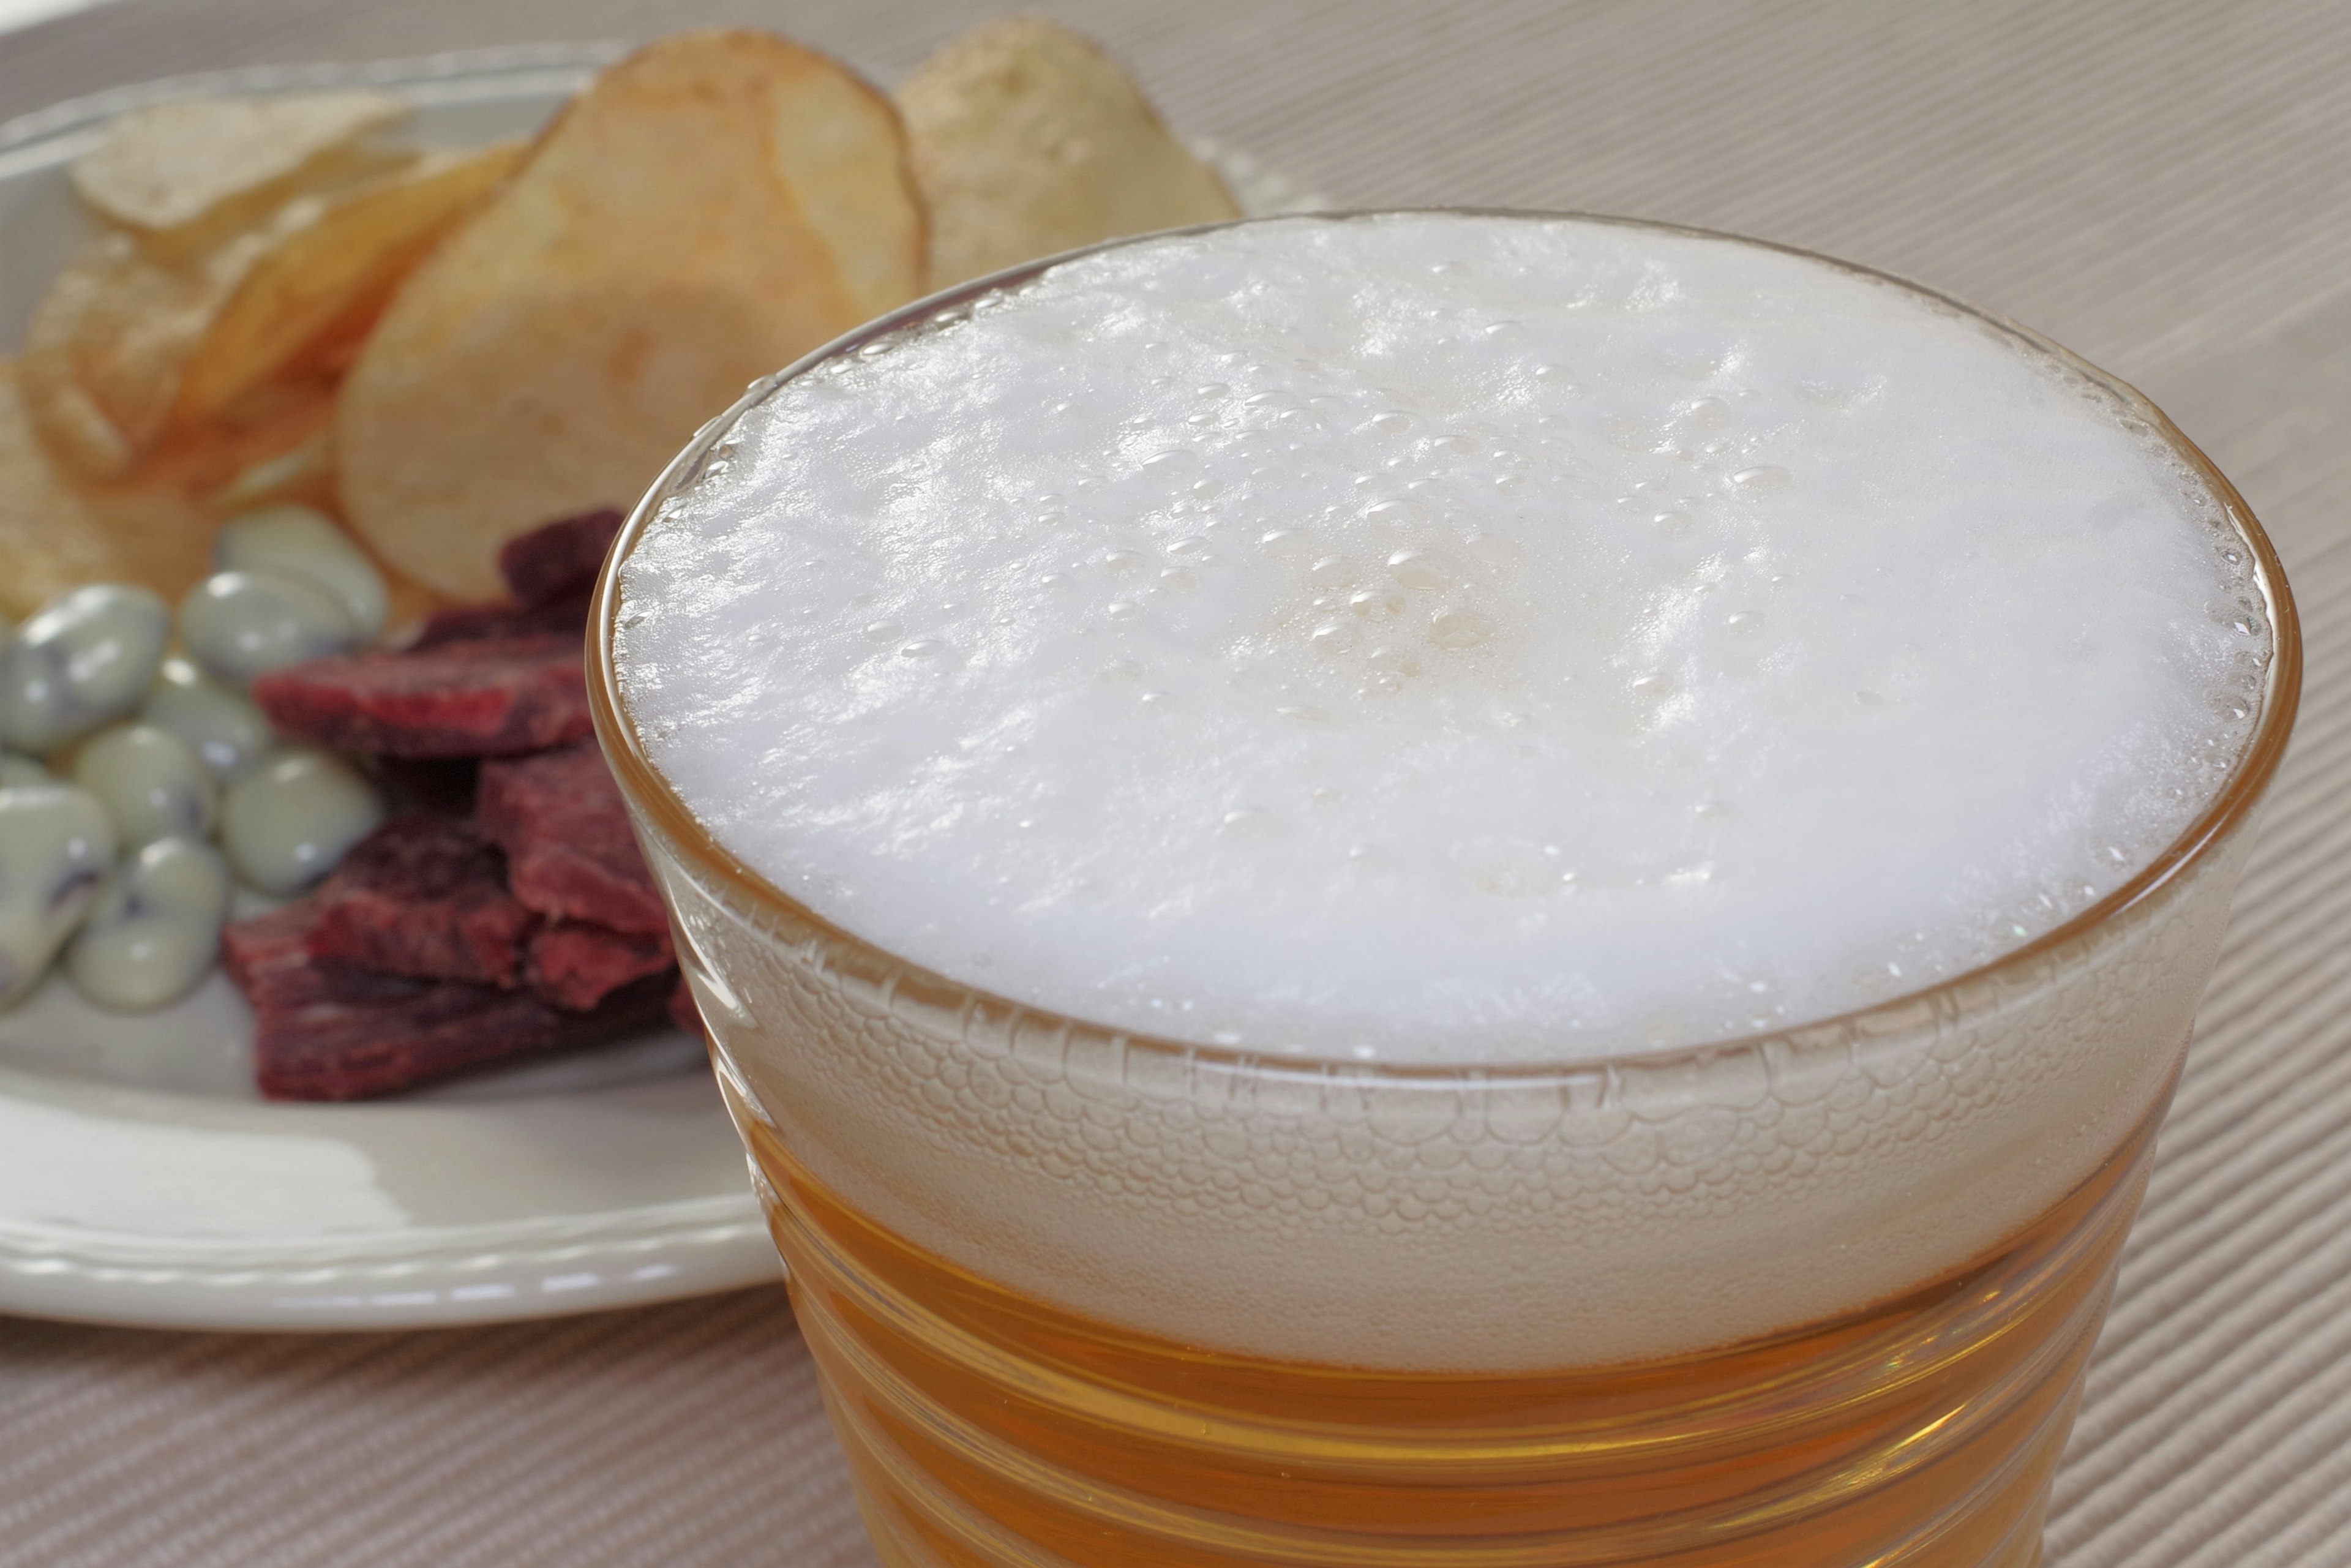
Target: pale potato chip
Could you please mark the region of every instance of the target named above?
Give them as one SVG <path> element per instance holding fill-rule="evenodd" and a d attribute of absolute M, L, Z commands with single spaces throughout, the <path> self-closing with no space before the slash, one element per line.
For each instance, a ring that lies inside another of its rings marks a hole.
<path fill-rule="evenodd" d="M 681 35 L 652 45 L 606 71 L 549 126 L 511 180 L 403 282 L 343 382 L 337 419 L 337 465 L 345 518 L 387 560 L 434 589 L 471 601 L 502 597 L 495 554 L 505 539 L 562 516 L 634 502 L 700 425 L 732 403 L 747 385 L 917 290 L 923 225 L 889 101 L 832 60 L 762 32 L 719 31 Z"/>
<path fill-rule="evenodd" d="M 235 418 L 269 382 L 284 376 L 331 372 L 334 349 L 361 337 L 404 276 L 511 171 L 522 152 L 521 144 L 509 142 L 471 152 L 431 154 L 380 183 L 360 187 L 329 202 L 314 221 L 289 228 L 253 263 L 220 308 L 187 361 L 178 394 L 177 417 L 193 422 Z"/>
<path fill-rule="evenodd" d="M 154 261 L 124 235 L 105 235 L 61 271 L 39 301 L 28 328 L 20 374 L 30 416 L 58 456 L 85 476 L 108 479 L 128 473 L 160 437 L 178 396 L 183 370 L 249 256 L 249 247 L 236 246 L 224 265 L 173 268 Z"/>
<path fill-rule="evenodd" d="M 105 125 L 95 146 L 73 162 L 70 177 L 81 195 L 98 213 L 168 246 L 195 230 L 272 207 L 316 164 L 349 149 L 360 138 L 407 116 L 407 100 L 382 91 L 350 89 L 258 97 L 198 97 L 167 100 L 126 111 Z"/>
<path fill-rule="evenodd" d="M 916 179 L 931 219 L 928 287 L 935 289 L 1041 256 L 1116 236 L 1238 217 L 1240 211 L 1220 180 L 1172 135 L 1133 79 L 1092 40 L 1042 16 L 1013 16 L 983 24 L 936 49 L 896 90 Z"/>
<path fill-rule="evenodd" d="M 0 557 L 8 566 L 0 578 L 0 613 L 20 619 L 57 594 L 87 582 L 111 581 L 146 585 L 173 602 L 208 571 L 213 524 L 183 490 L 164 485 L 95 486 L 75 482 L 54 467 L 42 443 L 36 439 L 19 391 L 16 367 L 0 360 Z"/>

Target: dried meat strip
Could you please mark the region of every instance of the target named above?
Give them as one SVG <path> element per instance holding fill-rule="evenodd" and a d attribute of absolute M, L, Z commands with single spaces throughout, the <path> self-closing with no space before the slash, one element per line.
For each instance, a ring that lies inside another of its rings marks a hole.
<path fill-rule="evenodd" d="M 511 756 L 563 745 L 589 736 L 591 724 L 578 639 L 542 633 L 444 644 L 418 652 L 377 651 L 313 661 L 266 674 L 255 681 L 251 694 L 284 737 L 336 749 L 410 758 Z"/>
<path fill-rule="evenodd" d="M 575 601 L 584 602 L 592 591 L 604 560 L 624 521 L 621 510 L 606 507 L 557 520 L 510 539 L 499 549 L 498 570 L 517 602 L 530 610 Z"/>
<path fill-rule="evenodd" d="M 486 762 L 481 774 L 477 810 L 484 833 L 507 855 L 509 887 L 524 904 L 552 919 L 582 921 L 632 934 L 666 933 L 667 918 L 653 878 L 639 851 L 616 782 L 593 742 L 539 755 Z"/>
<path fill-rule="evenodd" d="M 351 1100 L 389 1093 L 432 1079 L 517 1055 L 599 1041 L 645 1027 L 661 1017 L 671 986 L 660 977 L 623 988 L 591 1013 L 564 1013 L 527 991 L 387 976 L 311 959 L 307 946 L 317 912 L 308 900 L 228 927 L 224 934 L 225 962 L 254 1009 L 256 1081 L 264 1096 L 280 1100 Z"/>
<path fill-rule="evenodd" d="M 559 922 L 540 928 L 529 938 L 525 977 L 529 988 L 539 997 L 566 1010 L 583 1011 L 598 1006 L 607 996 L 633 982 L 671 970 L 675 957 L 667 932 L 649 934 L 624 933 L 583 922 Z"/>
<path fill-rule="evenodd" d="M 421 813 L 394 819 L 358 843 L 313 896 L 318 915 L 308 941 L 310 956 L 395 975 L 512 987 L 521 980 L 527 946 L 540 919 L 508 893 L 503 859 L 470 819 Z M 582 1011 L 617 984 L 579 1005 Z"/>

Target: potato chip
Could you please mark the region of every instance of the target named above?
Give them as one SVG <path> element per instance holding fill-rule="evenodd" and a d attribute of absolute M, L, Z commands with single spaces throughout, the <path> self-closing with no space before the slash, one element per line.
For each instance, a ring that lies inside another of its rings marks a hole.
<path fill-rule="evenodd" d="M 129 110 L 108 122 L 95 145 L 73 162 L 70 178 L 85 201 L 105 216 L 139 232 L 151 243 L 183 252 L 222 221 L 237 227 L 276 204 L 318 164 L 350 149 L 359 139 L 407 115 L 408 102 L 393 94 L 360 89 L 255 97 L 200 97 L 172 99 Z"/>
<path fill-rule="evenodd" d="M 332 373 L 336 350 L 361 338 L 402 277 L 512 170 L 522 151 L 520 143 L 504 143 L 475 152 L 432 154 L 380 183 L 358 188 L 326 205 L 315 221 L 292 227 L 254 262 L 219 309 L 190 357 L 178 394 L 177 416 L 186 421 L 232 420 L 266 382 L 289 375 Z"/>
<path fill-rule="evenodd" d="M 16 367 L 0 361 L 0 557 L 9 567 L 0 578 L 0 612 L 19 619 L 64 590 L 97 580 L 142 584 L 174 601 L 208 571 L 213 524 L 182 489 L 164 485 L 93 486 L 75 482 L 57 470 L 33 432 L 18 386 Z"/>
<path fill-rule="evenodd" d="M 1219 179 L 1172 135 L 1132 78 L 1092 41 L 1041 16 L 1013 16 L 983 24 L 936 49 L 896 90 L 918 184 L 932 223 L 927 286 L 935 289 L 1057 252 L 1124 235 L 1237 217 L 1240 211 Z"/>
<path fill-rule="evenodd" d="M 923 226 L 889 101 L 832 60 L 766 33 L 716 30 L 656 42 L 606 71 L 553 122 L 499 193 L 452 234 L 401 287 L 343 382 L 337 421 L 337 463 L 345 517 L 387 560 L 431 587 L 462 599 L 496 600 L 505 592 L 494 561 L 502 541 L 559 517 L 635 502 L 673 455 L 748 384 L 917 290 Z"/>
<path fill-rule="evenodd" d="M 173 268 L 156 262 L 123 235 L 106 235 L 63 269 L 38 303 L 27 331 L 20 373 L 29 414 L 56 454 L 81 475 L 106 479 L 125 475 L 159 438 L 178 396 L 183 368 L 255 247 L 239 243 L 214 265 Z"/>

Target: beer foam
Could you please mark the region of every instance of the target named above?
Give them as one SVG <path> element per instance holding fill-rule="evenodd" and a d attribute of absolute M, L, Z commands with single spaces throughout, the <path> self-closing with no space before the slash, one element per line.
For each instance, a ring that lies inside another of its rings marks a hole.
<path fill-rule="evenodd" d="M 2205 807 L 2249 736 L 2271 645 L 2251 566 L 2217 499 L 2125 402 L 2052 355 L 1914 289 L 1769 247 L 1590 221 L 1406 214 L 1274 221 L 1120 246 L 1075 260 L 788 380 L 735 423 L 623 562 L 617 646 L 623 699 L 655 765 L 722 844 L 820 915 L 920 966 L 1014 1000 L 1152 1036 L 1323 1061 L 1503 1065 L 1690 1045 L 1838 1014 L 1980 965 L 2072 917 L 2145 867 Z"/>

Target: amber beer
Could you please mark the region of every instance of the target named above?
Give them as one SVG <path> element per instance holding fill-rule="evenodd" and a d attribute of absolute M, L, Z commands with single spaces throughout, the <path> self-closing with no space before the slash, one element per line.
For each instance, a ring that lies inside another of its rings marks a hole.
<path fill-rule="evenodd" d="M 1930 1287 L 1812 1327 L 1708 1353 L 1613 1367 L 1470 1378 L 1235 1357 L 1133 1334 L 992 1284 L 873 1225 L 799 1169 L 771 1132 L 740 1110 L 795 1301 L 883 1560 L 894 1565 L 1408 1563 L 1417 1568 L 1617 1563 L 1807 1568 L 1852 1563 L 1994 1568 L 2038 1563 L 2043 1510 L 2152 1149 L 2152 1117 L 2073 1196 L 1992 1256 Z"/>
<path fill-rule="evenodd" d="M 1018 352 L 1021 315 L 1072 275 L 1112 316 L 1125 310 L 1119 251 L 973 286 L 863 330 L 754 392 L 674 464 L 639 509 L 600 589 L 591 685 L 600 735 L 662 886 L 792 1295 L 882 1560 L 893 1568 L 2007 1568 L 2038 1562 L 2048 1490 L 2250 841 L 2250 821 L 2281 755 L 2299 692 L 2294 609 L 2270 546 L 2224 479 L 2138 395 L 2019 329 L 1818 257 L 1614 223 L 1472 214 L 1451 238 L 1426 214 L 1374 230 L 1414 259 L 1397 321 L 1437 321 L 1424 375 L 1391 371 L 1366 396 L 1420 401 L 1407 414 L 1334 394 L 1242 396 L 1248 374 L 1354 372 L 1335 350 L 1283 356 L 1253 340 L 1211 382 L 1176 363 L 1194 277 L 1276 314 L 1298 289 L 1303 338 L 1354 330 L 1317 297 L 1356 219 L 1217 230 L 1160 275 L 1136 377 L 1203 403 L 1186 428 L 1238 432 L 1230 483 L 1144 445 L 1045 501 L 1020 490 L 1019 461 L 1076 469 L 1114 444 L 1057 434 L 1056 417 L 1117 421 L 1120 384 L 1066 329 L 1032 333 L 1032 382 L 1092 377 L 1056 402 L 1028 386 L 1001 433 L 1005 465 L 926 460 L 913 480 L 858 452 L 863 419 L 904 440 Z M 1960 846 L 1925 883 L 1990 886 L 1995 861 L 2026 889 L 1935 946 L 1884 884 L 1944 797 L 1886 778 L 1901 809 L 1846 792 L 1851 770 L 1740 773 L 1747 794 L 1633 758 L 1586 792 L 1715 859 L 1617 866 L 1607 838 L 1513 827 L 1552 798 L 1512 793 L 1546 735 L 1661 735 L 1723 686 L 1878 766 L 1938 741 L 1932 707 L 1844 663 L 1798 658 L 1823 617 L 1898 643 L 1980 587 L 1990 650 L 1959 649 L 1945 701 L 2011 678 L 1980 718 L 2067 767 L 2074 710 L 2036 683 L 2143 692 L 2155 660 L 2104 650 L 2073 622 L 2017 611 L 2004 624 L 2003 552 L 2085 577 L 2116 648 L 2176 648 L 2188 693 L 2153 695 L 2130 736 L 2178 722 L 2159 791 L 2113 768 L 2049 798 L 2126 804 L 1980 856 L 1965 812 L 1936 820 Z M 915 789 L 919 778 L 998 781 L 964 763 L 1065 632 L 1073 727 L 1039 717 L 1008 774 L 1040 752 L 1098 778 L 1138 757 L 1152 877 L 1228 923 L 1125 924 L 1117 907 L 1055 929 L 1105 977 L 1036 964 L 1023 862 L 1100 848 L 1100 832 L 1062 795 L 1063 817 Z M 1918 414 L 1886 384 L 1944 387 L 1935 354 L 1991 365 L 1976 407 L 2016 410 L 2030 483 L 1974 496 L 1997 519 L 1901 601 L 1902 564 L 1957 525 L 1935 526 L 1840 584 L 1844 532 L 1898 506 L 1885 486 L 1815 529 L 1851 495 L 1788 455 L 1812 421 L 1819 464 L 1916 438 L 1927 509 L 2007 470 L 2001 442 Z M 1665 681 L 1544 662 L 1611 613 L 1603 595 L 1567 617 L 1520 588 L 1581 545 L 1551 520 L 1607 537 L 1590 570 L 1651 550 L 1671 615 L 1647 614 L 1626 635 L 1695 639 Z M 1295 758 L 1307 806 L 1229 809 L 1191 836 L 1197 748 Z M 1421 813 L 1356 820 L 1346 789 L 1369 777 L 1412 799 L 1392 737 L 1408 720 L 1458 740 Z M 1579 421 L 1543 333 L 1586 332 L 1585 382 L 1672 394 L 1647 423 Z M 2056 533 L 2146 525 L 2114 497 L 2189 497 L 2170 555 L 2099 570 L 2096 548 Z M 1237 675 L 1137 665 L 1227 612 L 1255 638 Z M 994 345 L 907 393 L 893 358 L 908 342 Z M 1280 917 L 1299 867 L 1329 849 L 1335 886 L 1317 923 Z M 1562 280 L 1560 321 L 1527 289 L 1527 256 L 1602 259 Z M 1355 496 L 1305 545 L 1259 509 Z M 1423 972 L 1481 977 L 1454 1022 L 1430 1022 Z M 1442 382 L 1506 389 L 1492 418 L 1447 424 Z M 1398 443 L 1343 487 L 1315 444 Z M 1753 673 L 1828 667 L 1839 684 L 1816 704 Z M 1443 289 L 1525 296 L 1491 331 Z M 1752 939 L 1740 951 L 1794 956 L 1726 974 L 1729 907 Z M 1524 526 L 1512 549 L 1426 497 Z M 1910 945 L 1827 952 L 1872 920 Z M 1382 852 L 1341 862 L 1362 823 L 1394 827 Z M 1796 890 L 1785 904 L 1737 903 L 1769 872 Z M 1590 495 L 1572 487 L 1620 455 L 1628 475 Z M 1011 570 L 1029 526 L 1051 575 Z M 1458 765 L 1486 744 L 1509 765 L 1480 779 Z M 1349 986 L 1262 983 L 1336 965 Z M 1425 915 L 1428 946 L 1380 945 Z"/>

